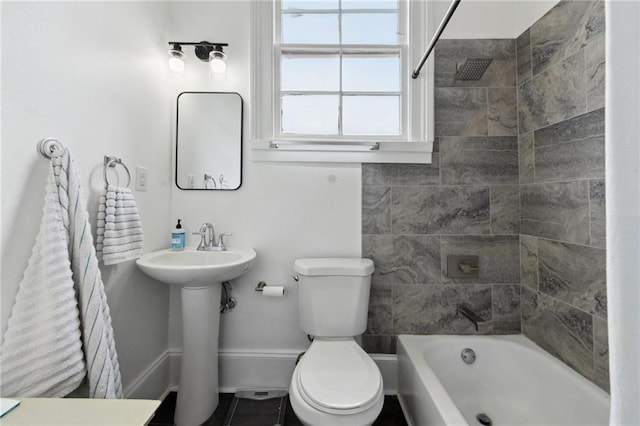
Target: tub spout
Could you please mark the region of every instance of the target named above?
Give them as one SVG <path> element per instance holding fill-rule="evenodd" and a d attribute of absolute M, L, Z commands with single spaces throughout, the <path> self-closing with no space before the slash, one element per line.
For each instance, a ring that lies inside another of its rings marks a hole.
<path fill-rule="evenodd" d="M 468 304 L 457 304 L 457 313 L 463 316 L 469 320 L 475 325 L 476 331 L 479 331 L 479 326 L 491 324 L 491 320 L 486 320 L 484 319 L 474 312 Z"/>

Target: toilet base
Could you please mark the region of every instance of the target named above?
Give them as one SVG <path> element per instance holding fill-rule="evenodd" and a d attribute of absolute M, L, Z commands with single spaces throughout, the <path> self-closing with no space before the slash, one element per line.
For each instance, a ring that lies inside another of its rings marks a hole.
<path fill-rule="evenodd" d="M 301 423 L 305 426 L 370 426 L 377 418 L 382 410 L 384 402 L 384 393 L 382 388 L 376 398 L 377 402 L 368 409 L 359 413 L 351 415 L 337 415 L 322 412 L 307 404 L 299 393 L 296 381 L 292 379 L 289 391 L 290 402 L 293 410 Z M 297 372 L 295 370 L 293 376 L 295 378 Z"/>

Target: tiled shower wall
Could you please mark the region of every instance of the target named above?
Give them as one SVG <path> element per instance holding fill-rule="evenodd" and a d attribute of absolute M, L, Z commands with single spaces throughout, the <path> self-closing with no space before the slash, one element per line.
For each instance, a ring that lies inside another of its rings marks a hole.
<path fill-rule="evenodd" d="M 608 360 L 605 252 L 605 219 L 604 60 L 604 1 L 562 1 L 517 39 L 519 144 L 520 150 L 521 218 L 522 332 L 539 345 L 603 388 L 608 390 Z"/>
<path fill-rule="evenodd" d="M 473 323 L 455 313 L 457 304 L 468 303 L 481 317 L 494 320 L 485 333 L 520 333 L 519 196 L 515 40 L 441 40 L 435 52 L 436 76 L 435 101 L 436 151 L 431 165 L 401 164 L 363 164 L 363 255 L 374 260 L 376 268 L 373 276 L 368 329 L 362 341 L 369 352 L 395 353 L 395 336 L 399 334 L 476 334 Z M 447 276 L 447 255 L 479 255 L 479 279 L 452 279 Z M 463 82 L 454 80 L 456 64 L 473 57 L 493 57 L 493 61 L 481 80 Z"/>
<path fill-rule="evenodd" d="M 602 1 L 589 2 L 564 0 L 516 40 L 440 40 L 435 51 L 435 91 L 436 151 L 431 165 L 363 164 L 363 256 L 372 258 L 377 266 L 373 277 L 368 328 L 362 343 L 369 352 L 394 353 L 396 334 L 475 334 L 472 323 L 456 314 L 457 303 L 468 303 L 482 316 L 494 322 L 484 333 L 523 333 L 589 379 L 608 390 L 608 380 L 604 232 L 604 9 Z M 480 279 L 448 279 L 445 259 L 451 254 L 480 256 Z M 493 58 L 491 65 L 479 81 L 455 81 L 456 65 L 474 57 Z"/>

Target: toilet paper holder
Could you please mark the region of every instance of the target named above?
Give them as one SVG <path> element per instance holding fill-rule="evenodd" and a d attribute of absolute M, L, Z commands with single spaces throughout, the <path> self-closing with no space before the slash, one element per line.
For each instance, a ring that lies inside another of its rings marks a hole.
<path fill-rule="evenodd" d="M 263 292 L 264 290 L 268 285 L 265 281 L 260 281 L 255 288 L 255 291 Z M 282 293 L 284 293 L 284 289 L 283 288 Z"/>

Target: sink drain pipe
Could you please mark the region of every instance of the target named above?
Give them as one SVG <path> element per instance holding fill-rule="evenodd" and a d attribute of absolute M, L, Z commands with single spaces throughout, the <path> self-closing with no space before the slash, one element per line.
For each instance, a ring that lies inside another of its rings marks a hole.
<path fill-rule="evenodd" d="M 223 281 L 222 284 L 222 290 L 220 306 L 220 312 L 225 313 L 230 312 L 237 304 L 236 299 L 231 296 L 232 287 L 230 281 Z"/>

